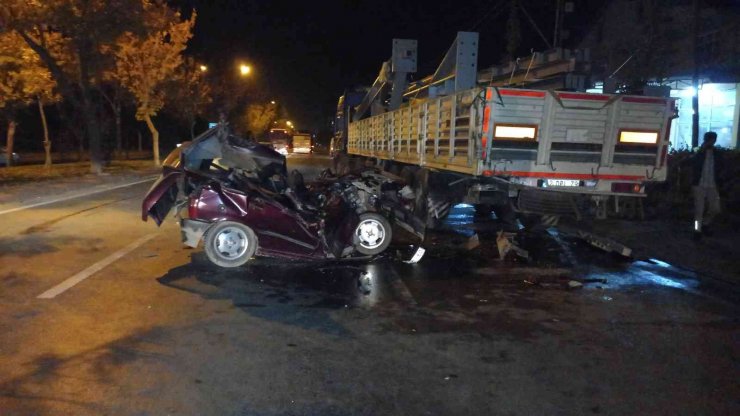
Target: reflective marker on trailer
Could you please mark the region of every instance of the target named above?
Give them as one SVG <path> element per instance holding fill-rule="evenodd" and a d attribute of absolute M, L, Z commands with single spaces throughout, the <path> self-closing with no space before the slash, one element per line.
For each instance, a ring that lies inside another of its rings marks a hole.
<path fill-rule="evenodd" d="M 634 131 L 620 131 L 619 140 L 620 143 L 643 144 L 656 144 L 658 137 L 658 132 Z"/>
<path fill-rule="evenodd" d="M 531 125 L 511 125 L 499 124 L 494 126 L 494 138 L 497 139 L 526 140 L 528 139 L 532 140 L 536 139 L 537 133 L 537 126 Z"/>

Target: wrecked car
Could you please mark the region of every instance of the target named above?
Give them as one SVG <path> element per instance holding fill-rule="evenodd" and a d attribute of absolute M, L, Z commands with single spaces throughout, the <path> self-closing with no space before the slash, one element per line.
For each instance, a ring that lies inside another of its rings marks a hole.
<path fill-rule="evenodd" d="M 267 146 L 232 135 L 224 125 L 209 130 L 190 142 L 183 143 L 164 160 L 162 174 L 149 190 L 142 203 L 142 220 L 152 218 L 159 226 L 174 207 L 179 221 L 183 242 L 194 249 L 202 240 L 207 258 L 214 264 L 224 267 L 239 267 L 256 255 L 297 259 L 338 259 L 356 256 L 374 256 L 386 251 L 393 237 L 392 222 L 423 238 L 423 225 L 410 219 L 408 204 L 414 200 L 408 187 L 374 171 L 335 177 L 326 170 L 315 183 L 306 184 L 298 171 L 287 174 L 285 157 Z"/>

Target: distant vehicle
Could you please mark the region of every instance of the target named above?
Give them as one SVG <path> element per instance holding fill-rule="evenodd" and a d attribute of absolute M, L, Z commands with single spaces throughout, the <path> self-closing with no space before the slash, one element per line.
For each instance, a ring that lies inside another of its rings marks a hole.
<path fill-rule="evenodd" d="M 0 166 L 6 166 L 8 165 L 7 160 L 7 148 L 5 147 L 1 147 L 0 150 Z M 13 164 L 17 164 L 20 160 L 20 156 L 17 153 L 13 152 L 11 157 L 12 157 Z"/>
<path fill-rule="evenodd" d="M 297 133 L 292 135 L 292 141 L 293 153 L 312 153 L 313 149 L 313 142 L 312 137 L 310 133 Z"/>
<path fill-rule="evenodd" d="M 353 109 L 360 104 L 367 93 L 368 88 L 360 88 L 362 89 L 347 90 L 338 100 L 336 115 L 335 119 L 333 123 L 334 131 L 329 150 L 329 154 L 333 157 L 340 153 L 346 153 L 346 146 L 348 134 L 349 123 L 353 115 Z"/>
<path fill-rule="evenodd" d="M 273 149 L 283 155 L 286 155 L 293 152 L 293 138 L 288 129 L 274 128 L 269 131 L 268 135 L 268 139 Z"/>

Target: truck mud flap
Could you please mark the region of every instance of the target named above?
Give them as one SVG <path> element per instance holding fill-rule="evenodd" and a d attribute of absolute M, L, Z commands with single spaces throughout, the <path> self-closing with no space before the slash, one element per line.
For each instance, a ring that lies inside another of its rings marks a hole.
<path fill-rule="evenodd" d="M 523 190 L 519 192 L 517 200 L 517 209 L 522 212 L 528 213 L 543 214 L 567 215 L 581 217 L 576 202 L 576 195 L 564 193 L 556 192 L 533 190 Z"/>

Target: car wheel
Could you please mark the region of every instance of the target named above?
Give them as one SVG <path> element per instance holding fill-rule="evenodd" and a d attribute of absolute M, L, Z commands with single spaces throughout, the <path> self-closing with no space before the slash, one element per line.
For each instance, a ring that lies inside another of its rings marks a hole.
<path fill-rule="evenodd" d="M 219 266 L 228 268 L 241 266 L 251 259 L 254 255 L 256 251 L 258 242 L 255 234 L 250 228 L 242 224 L 230 221 L 224 221 L 214 225 L 205 233 L 205 251 L 208 258 L 211 262 Z"/>
<path fill-rule="evenodd" d="M 362 254 L 367 255 L 375 255 L 383 252 L 390 244 L 392 237 L 392 230 L 391 225 L 385 217 L 379 214 L 369 212 L 360 215 L 358 224 L 355 228 L 353 235 L 353 241 L 355 249 Z"/>

